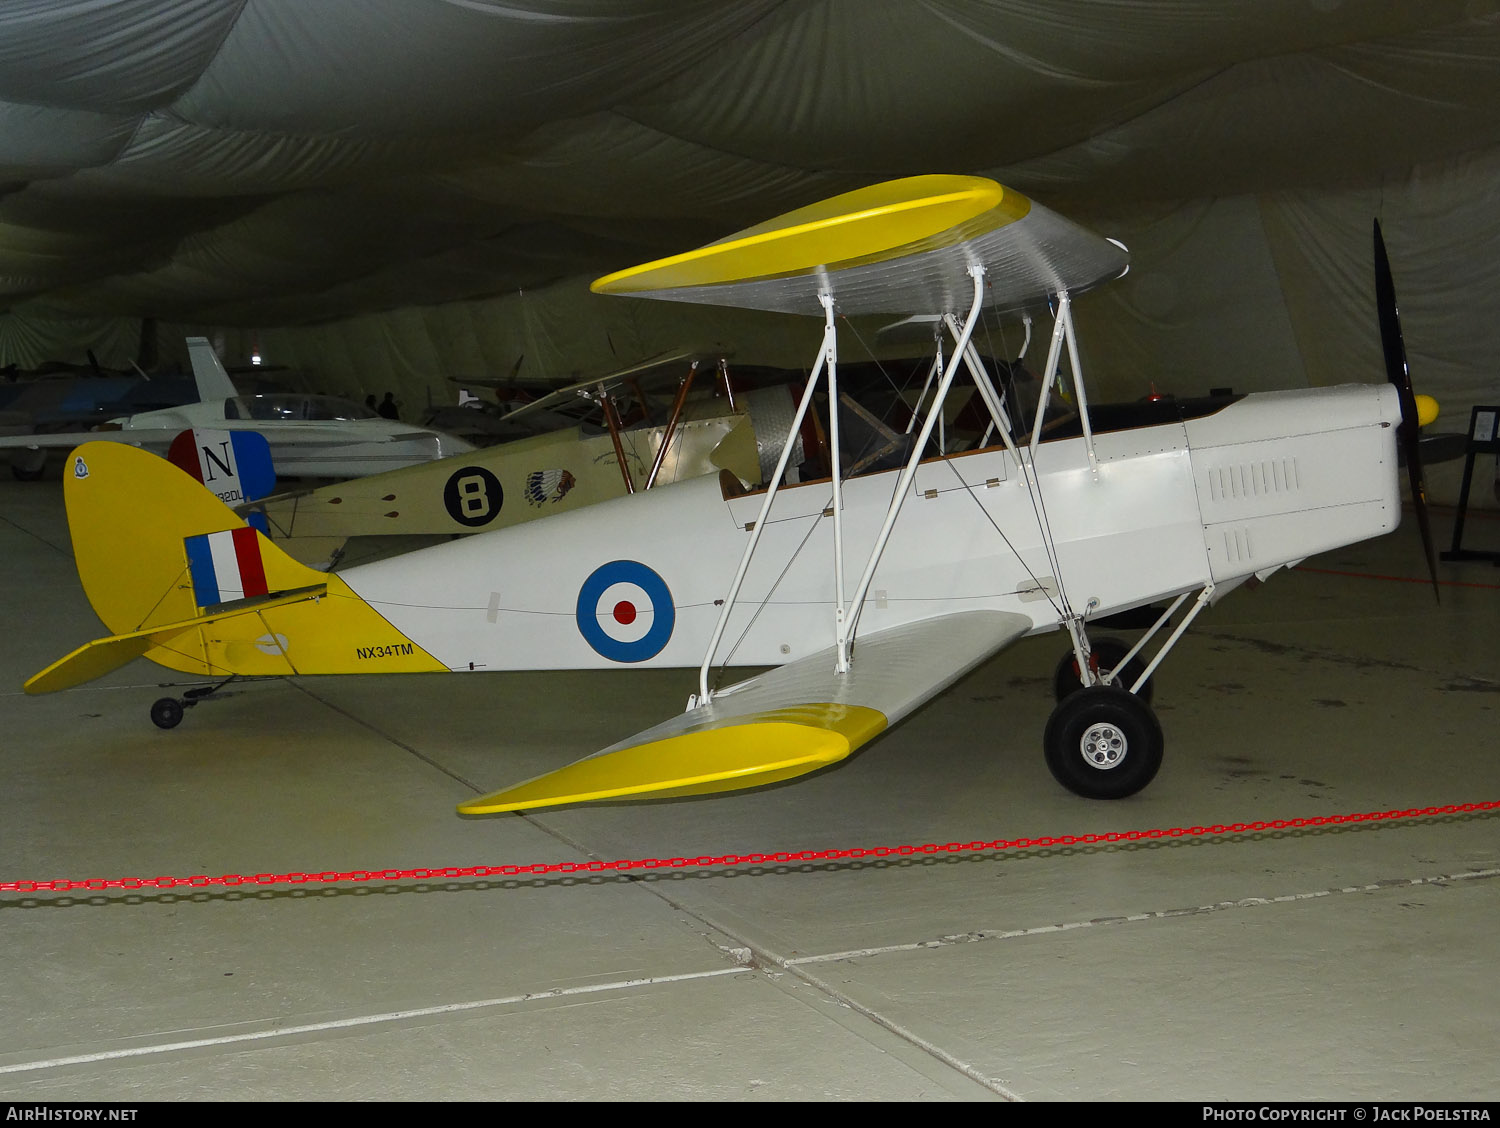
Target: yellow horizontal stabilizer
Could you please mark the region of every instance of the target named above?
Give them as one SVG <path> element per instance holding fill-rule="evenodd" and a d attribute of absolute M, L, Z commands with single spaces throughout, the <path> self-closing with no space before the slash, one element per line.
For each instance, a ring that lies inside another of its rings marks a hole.
<path fill-rule="evenodd" d="M 142 655 L 152 644 L 149 635 L 124 635 L 96 640 L 85 644 L 63 658 L 56 661 L 26 681 L 23 686 L 25 693 L 37 695 L 59 691 L 90 681 L 127 664 Z"/>
<path fill-rule="evenodd" d="M 812 703 L 734 717 L 669 737 L 600 754 L 501 791 L 458 805 L 459 814 L 488 814 L 627 797 L 668 797 L 714 793 L 770 784 L 811 772 L 842 760 L 887 727 L 887 718 L 877 710 L 851 705 Z"/>
<path fill-rule="evenodd" d="M 34 675 L 23 684 L 25 693 L 37 695 L 59 691 L 90 681 L 125 665 L 150 649 L 187 630 L 205 626 L 223 620 L 318 598 L 326 594 L 326 585 L 315 585 L 294 591 L 253 598 L 226 605 L 214 613 L 176 622 L 111 636 L 89 642 Z"/>

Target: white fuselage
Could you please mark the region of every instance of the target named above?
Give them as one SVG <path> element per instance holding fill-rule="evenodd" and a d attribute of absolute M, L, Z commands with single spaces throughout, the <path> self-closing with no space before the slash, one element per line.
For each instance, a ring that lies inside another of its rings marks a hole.
<path fill-rule="evenodd" d="M 1099 616 L 1211 585 L 1221 593 L 1246 578 L 1390 530 L 1400 521 L 1394 430 L 1400 414 L 1393 388 L 1353 385 L 1249 396 L 1207 417 L 1095 435 L 1095 467 L 1082 437 L 1042 443 L 1036 453 L 1034 494 L 1014 456 L 998 447 L 921 463 L 859 615 L 860 634 L 978 607 L 1016 612 L 1032 619 L 1034 634 L 1060 625 L 1068 605 L 1079 615 Z M 401 632 L 451 669 L 478 670 L 699 665 L 763 496 L 727 496 L 710 477 L 662 488 L 516 528 L 478 536 L 342 572 L 343 579 Z M 736 665 L 778 665 L 833 645 L 835 636 L 832 491 L 826 480 L 785 488 L 777 497 L 715 662 Z M 887 509 L 899 472 L 890 471 L 847 480 L 843 495 L 844 592 L 852 595 Z"/>

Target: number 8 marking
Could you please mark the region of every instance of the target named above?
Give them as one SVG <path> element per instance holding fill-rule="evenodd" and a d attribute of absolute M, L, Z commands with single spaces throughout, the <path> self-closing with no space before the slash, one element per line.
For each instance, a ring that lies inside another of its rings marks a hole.
<path fill-rule="evenodd" d="M 482 467 L 468 466 L 455 471 L 447 480 L 443 492 L 444 507 L 452 519 L 465 527 L 476 528 L 487 524 L 499 514 L 503 505 L 503 491 L 497 476 Z"/>

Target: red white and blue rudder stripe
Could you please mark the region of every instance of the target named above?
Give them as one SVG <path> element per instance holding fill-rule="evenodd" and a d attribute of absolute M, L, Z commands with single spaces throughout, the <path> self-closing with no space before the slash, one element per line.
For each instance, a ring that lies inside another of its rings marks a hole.
<path fill-rule="evenodd" d="M 257 533 L 252 527 L 241 528 L 183 538 L 197 605 L 203 608 L 269 593 Z"/>

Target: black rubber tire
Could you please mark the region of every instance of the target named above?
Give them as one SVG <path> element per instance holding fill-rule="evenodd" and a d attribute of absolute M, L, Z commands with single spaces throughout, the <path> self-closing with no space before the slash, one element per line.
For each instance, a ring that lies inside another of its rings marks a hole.
<path fill-rule="evenodd" d="M 1164 742 L 1160 725 L 1148 704 L 1125 690 L 1108 686 L 1094 686 L 1078 690 L 1058 703 L 1048 721 L 1043 740 L 1048 769 L 1065 788 L 1084 798 L 1108 800 L 1125 798 L 1142 790 L 1156 776 L 1162 761 Z M 1118 756 L 1112 766 L 1105 766 L 1103 761 Z"/>
<path fill-rule="evenodd" d="M 1083 687 L 1074 653 L 1070 648 L 1062 656 L 1055 671 L 1054 680 L 1054 699 L 1060 702 Z M 1101 673 L 1113 671 L 1131 648 L 1130 644 L 1114 637 L 1102 637 L 1091 641 L 1093 652 L 1098 657 L 1098 667 Z M 1138 658 L 1131 659 L 1122 672 L 1122 677 L 1111 683 L 1127 691 L 1146 668 Z M 1149 704 L 1154 692 L 1154 679 L 1145 682 L 1137 696 Z"/>
<path fill-rule="evenodd" d="M 153 703 L 150 710 L 151 721 L 158 727 L 162 729 L 170 729 L 175 727 L 182 721 L 184 714 L 184 709 L 180 702 L 172 698 L 162 698 Z"/>

